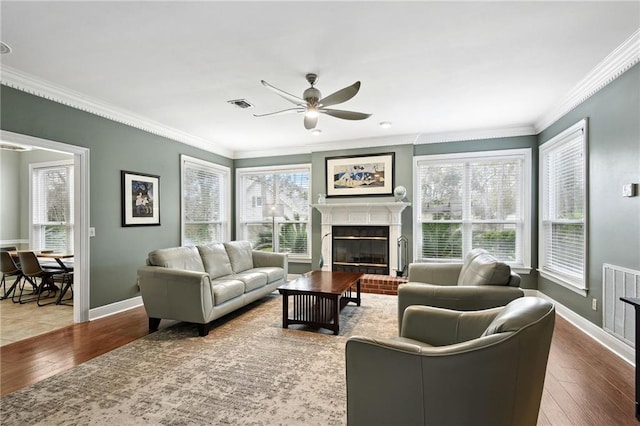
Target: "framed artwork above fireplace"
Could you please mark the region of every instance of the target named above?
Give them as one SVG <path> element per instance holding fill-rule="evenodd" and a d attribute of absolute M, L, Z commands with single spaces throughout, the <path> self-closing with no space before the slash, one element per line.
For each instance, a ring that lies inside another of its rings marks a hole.
<path fill-rule="evenodd" d="M 372 155 L 331 157 L 326 157 L 326 191 L 327 197 L 349 196 L 386 196 L 393 195 L 394 181 L 395 152 Z"/>

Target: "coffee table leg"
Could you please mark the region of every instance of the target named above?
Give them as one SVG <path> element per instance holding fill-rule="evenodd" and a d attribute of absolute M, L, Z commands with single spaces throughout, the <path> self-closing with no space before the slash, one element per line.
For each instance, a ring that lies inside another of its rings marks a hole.
<path fill-rule="evenodd" d="M 282 327 L 284 328 L 288 328 L 288 303 L 289 295 L 285 293 L 282 295 L 283 299 L 283 308 Z"/>
<path fill-rule="evenodd" d="M 357 295 L 356 302 L 357 306 L 360 306 L 361 304 L 361 282 L 359 278 L 357 281 L 356 288 L 357 286 Z"/>
<path fill-rule="evenodd" d="M 334 296 L 336 297 L 332 298 L 333 304 L 332 309 L 333 307 L 333 318 L 334 316 L 333 332 L 334 336 L 339 334 L 339 328 L 340 306 L 340 295 L 336 295 Z"/>

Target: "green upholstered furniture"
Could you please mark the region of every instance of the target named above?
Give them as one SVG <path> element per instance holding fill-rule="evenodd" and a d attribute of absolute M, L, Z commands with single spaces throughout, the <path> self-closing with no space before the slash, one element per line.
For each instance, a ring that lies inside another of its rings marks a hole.
<path fill-rule="evenodd" d="M 424 306 L 411 306 L 406 310 L 399 337 L 386 339 L 358 336 L 349 337 L 346 346 L 347 416 L 349 425 L 489 425 L 493 426 L 510 425 L 519 426 L 536 425 L 539 410 L 555 317 L 555 307 L 546 300 L 535 297 L 521 297 L 502 307 L 478 311 L 460 311 Z"/>

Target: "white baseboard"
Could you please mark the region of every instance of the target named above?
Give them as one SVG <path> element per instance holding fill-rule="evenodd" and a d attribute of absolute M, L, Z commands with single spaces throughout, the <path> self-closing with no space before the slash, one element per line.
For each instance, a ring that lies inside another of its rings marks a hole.
<path fill-rule="evenodd" d="M 135 308 L 143 305 L 141 295 L 133 298 L 98 307 L 93 309 L 89 309 L 89 320 L 93 320 L 105 317 L 112 315 Z"/>
<path fill-rule="evenodd" d="M 561 316 L 597 342 L 631 365 L 635 366 L 635 352 L 634 348 L 628 345 L 588 320 L 579 315 L 550 297 L 536 290 L 525 290 L 525 295 L 530 296 L 537 296 L 550 301 L 555 305 L 557 314 Z"/>

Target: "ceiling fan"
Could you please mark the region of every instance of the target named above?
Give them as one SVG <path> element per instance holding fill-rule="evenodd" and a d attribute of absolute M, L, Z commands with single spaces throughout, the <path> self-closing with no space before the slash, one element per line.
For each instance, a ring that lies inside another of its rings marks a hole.
<path fill-rule="evenodd" d="M 283 98 L 296 105 L 296 107 L 265 114 L 254 114 L 255 117 L 260 117 L 277 115 L 291 113 L 304 113 L 304 127 L 309 130 L 314 129 L 317 125 L 319 114 L 326 114 L 338 118 L 350 120 L 360 120 L 368 118 L 372 114 L 343 110 L 331 109 L 326 107 L 345 102 L 354 97 L 358 92 L 360 88 L 360 81 L 337 91 L 328 96 L 322 98 L 319 90 L 314 87 L 318 80 L 318 75 L 310 73 L 305 76 L 311 87 L 306 89 L 301 98 L 279 89 L 263 80 L 260 82 L 265 86 Z"/>

